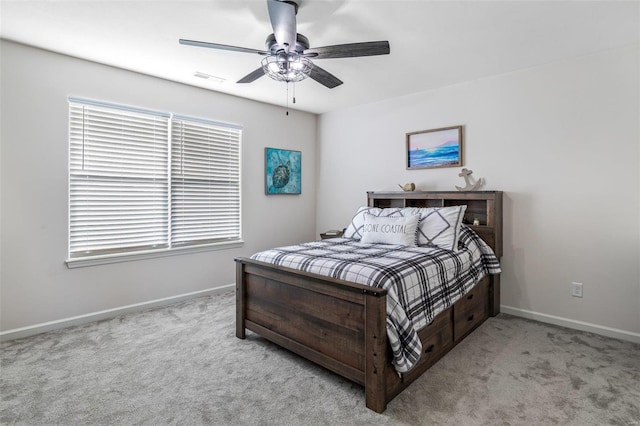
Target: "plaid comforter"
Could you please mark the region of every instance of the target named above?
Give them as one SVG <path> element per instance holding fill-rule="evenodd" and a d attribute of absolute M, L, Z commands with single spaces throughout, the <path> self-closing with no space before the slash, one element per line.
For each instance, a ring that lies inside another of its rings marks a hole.
<path fill-rule="evenodd" d="M 431 247 L 412 247 L 383 244 L 364 244 L 352 239 L 337 238 L 272 249 L 254 254 L 252 259 L 330 277 L 386 289 L 387 293 L 387 327 L 388 339 L 393 351 L 393 364 L 399 373 L 408 372 L 419 361 L 422 350 L 417 331 L 431 322 L 437 314 L 449 307 L 475 286 L 486 274 L 501 273 L 499 262 L 490 247 L 471 229 L 463 225 L 457 252 Z"/>

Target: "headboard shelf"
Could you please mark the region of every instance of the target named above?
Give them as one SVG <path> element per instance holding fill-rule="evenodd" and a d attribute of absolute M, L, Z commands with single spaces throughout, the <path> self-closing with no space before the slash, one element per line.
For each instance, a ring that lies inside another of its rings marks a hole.
<path fill-rule="evenodd" d="M 368 206 L 372 207 L 387 208 L 418 207 L 444 207 L 460 205 L 467 205 L 463 222 L 470 227 L 491 246 L 498 257 L 502 257 L 502 191 L 475 191 L 471 192 L 455 191 L 424 191 L 402 192 L 398 191 L 386 192 L 372 191 L 367 193 L 368 197 Z M 474 219 L 478 219 L 479 225 L 473 226 Z"/>

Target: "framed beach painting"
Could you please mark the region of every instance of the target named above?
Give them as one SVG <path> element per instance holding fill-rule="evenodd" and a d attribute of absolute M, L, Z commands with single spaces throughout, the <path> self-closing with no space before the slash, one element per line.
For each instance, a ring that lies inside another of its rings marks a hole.
<path fill-rule="evenodd" d="M 457 167 L 463 165 L 462 157 L 463 139 L 462 126 L 449 127 L 436 129 L 413 132 L 406 134 L 406 159 L 407 169 L 437 168 L 444 167 Z"/>
<path fill-rule="evenodd" d="M 301 152 L 274 148 L 265 148 L 265 192 L 267 195 L 280 194 L 301 194 Z"/>

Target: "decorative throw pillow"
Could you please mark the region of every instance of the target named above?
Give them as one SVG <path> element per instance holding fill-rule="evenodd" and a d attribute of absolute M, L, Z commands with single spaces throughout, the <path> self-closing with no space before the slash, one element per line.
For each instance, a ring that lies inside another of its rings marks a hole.
<path fill-rule="evenodd" d="M 343 238 L 349 238 L 359 240 L 362 238 L 362 229 L 364 225 L 364 214 L 370 214 L 374 216 L 393 217 L 399 217 L 406 216 L 409 214 L 413 215 L 418 214 L 417 209 L 401 208 L 386 208 L 368 207 L 364 206 L 359 208 L 357 212 L 353 217 L 350 223 L 347 227 L 343 235 Z"/>
<path fill-rule="evenodd" d="M 466 209 L 466 205 L 438 208 L 420 208 L 420 220 L 417 231 L 417 245 L 424 246 L 439 247 L 444 249 L 456 251 L 458 244 L 458 240 L 460 233 L 460 228 L 464 215 Z"/>
<path fill-rule="evenodd" d="M 343 235 L 344 238 L 350 238 L 358 240 L 362 238 L 362 229 L 364 225 L 364 214 L 378 215 L 382 209 L 373 207 L 362 206 L 358 210 L 351 220 L 348 226 L 347 226 Z"/>
<path fill-rule="evenodd" d="M 378 243 L 411 246 L 416 246 L 416 231 L 419 219 L 419 215 L 397 216 L 398 217 L 388 216 L 376 216 L 364 213 L 364 224 L 362 228 L 362 234 L 361 243 Z"/>
<path fill-rule="evenodd" d="M 413 207 L 395 207 L 383 209 L 376 207 L 368 207 L 364 206 L 359 208 L 344 232 L 341 238 L 351 238 L 355 240 L 362 238 L 362 228 L 364 225 L 364 215 L 369 214 L 373 216 L 394 217 L 413 215 L 419 215 L 421 209 Z"/>

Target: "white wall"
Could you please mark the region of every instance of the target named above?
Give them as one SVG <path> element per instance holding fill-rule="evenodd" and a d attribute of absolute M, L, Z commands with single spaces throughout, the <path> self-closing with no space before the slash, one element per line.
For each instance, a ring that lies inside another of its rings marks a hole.
<path fill-rule="evenodd" d="M 36 49 L 2 40 L 1 45 L 1 173 L 0 330 L 5 331 L 152 300 L 232 284 L 235 279 L 234 256 L 245 256 L 268 247 L 314 239 L 315 215 L 315 160 L 316 115 L 292 111 L 287 118 L 284 109 L 175 83 Z M 159 110 L 243 125 L 242 199 L 244 244 L 242 248 L 206 252 L 68 270 L 64 263 L 67 253 L 68 95 Z M 302 196 L 264 196 L 264 150 L 265 146 L 301 150 L 303 163 Z"/>
<path fill-rule="evenodd" d="M 535 68 L 322 115 L 318 124 L 318 150 L 317 231 L 345 226 L 359 205 L 365 205 L 367 190 L 398 190 L 398 183 L 413 182 L 422 190 L 455 190 L 454 185 L 463 185 L 458 168 L 405 170 L 405 133 L 415 131 L 461 124 L 465 126 L 465 166 L 473 170 L 473 176 L 487 179 L 485 189 L 505 191 L 502 304 L 514 308 L 628 332 L 637 338 L 640 331 L 640 277 L 638 261 L 640 255 L 639 104 L 639 49 L 638 45 Z M 570 297 L 570 284 L 573 280 L 584 284 L 584 297 L 580 299 Z"/>
<path fill-rule="evenodd" d="M 415 182 L 421 190 L 449 190 L 462 183 L 457 168 L 405 171 L 405 132 L 461 124 L 465 125 L 465 166 L 487 179 L 486 189 L 505 190 L 505 254 L 503 258 L 502 305 L 636 333 L 640 332 L 640 213 L 639 46 L 618 49 L 559 63 L 322 115 L 316 130 L 316 116 L 293 111 L 286 117 L 283 109 L 146 76 L 2 41 L 0 128 L 0 330 L 9 330 L 165 297 L 226 285 L 234 281 L 233 258 L 273 246 L 314 239 L 321 230 L 345 226 L 356 208 L 366 202 L 366 190 L 395 190 L 398 183 Z M 79 96 L 243 124 L 243 221 L 245 244 L 242 248 L 68 270 L 64 264 L 67 248 L 67 99 L 68 95 Z M 303 151 L 303 194 L 299 196 L 264 196 L 264 149 L 266 145 Z M 569 297 L 569 282 L 584 282 L 584 299 Z"/>

